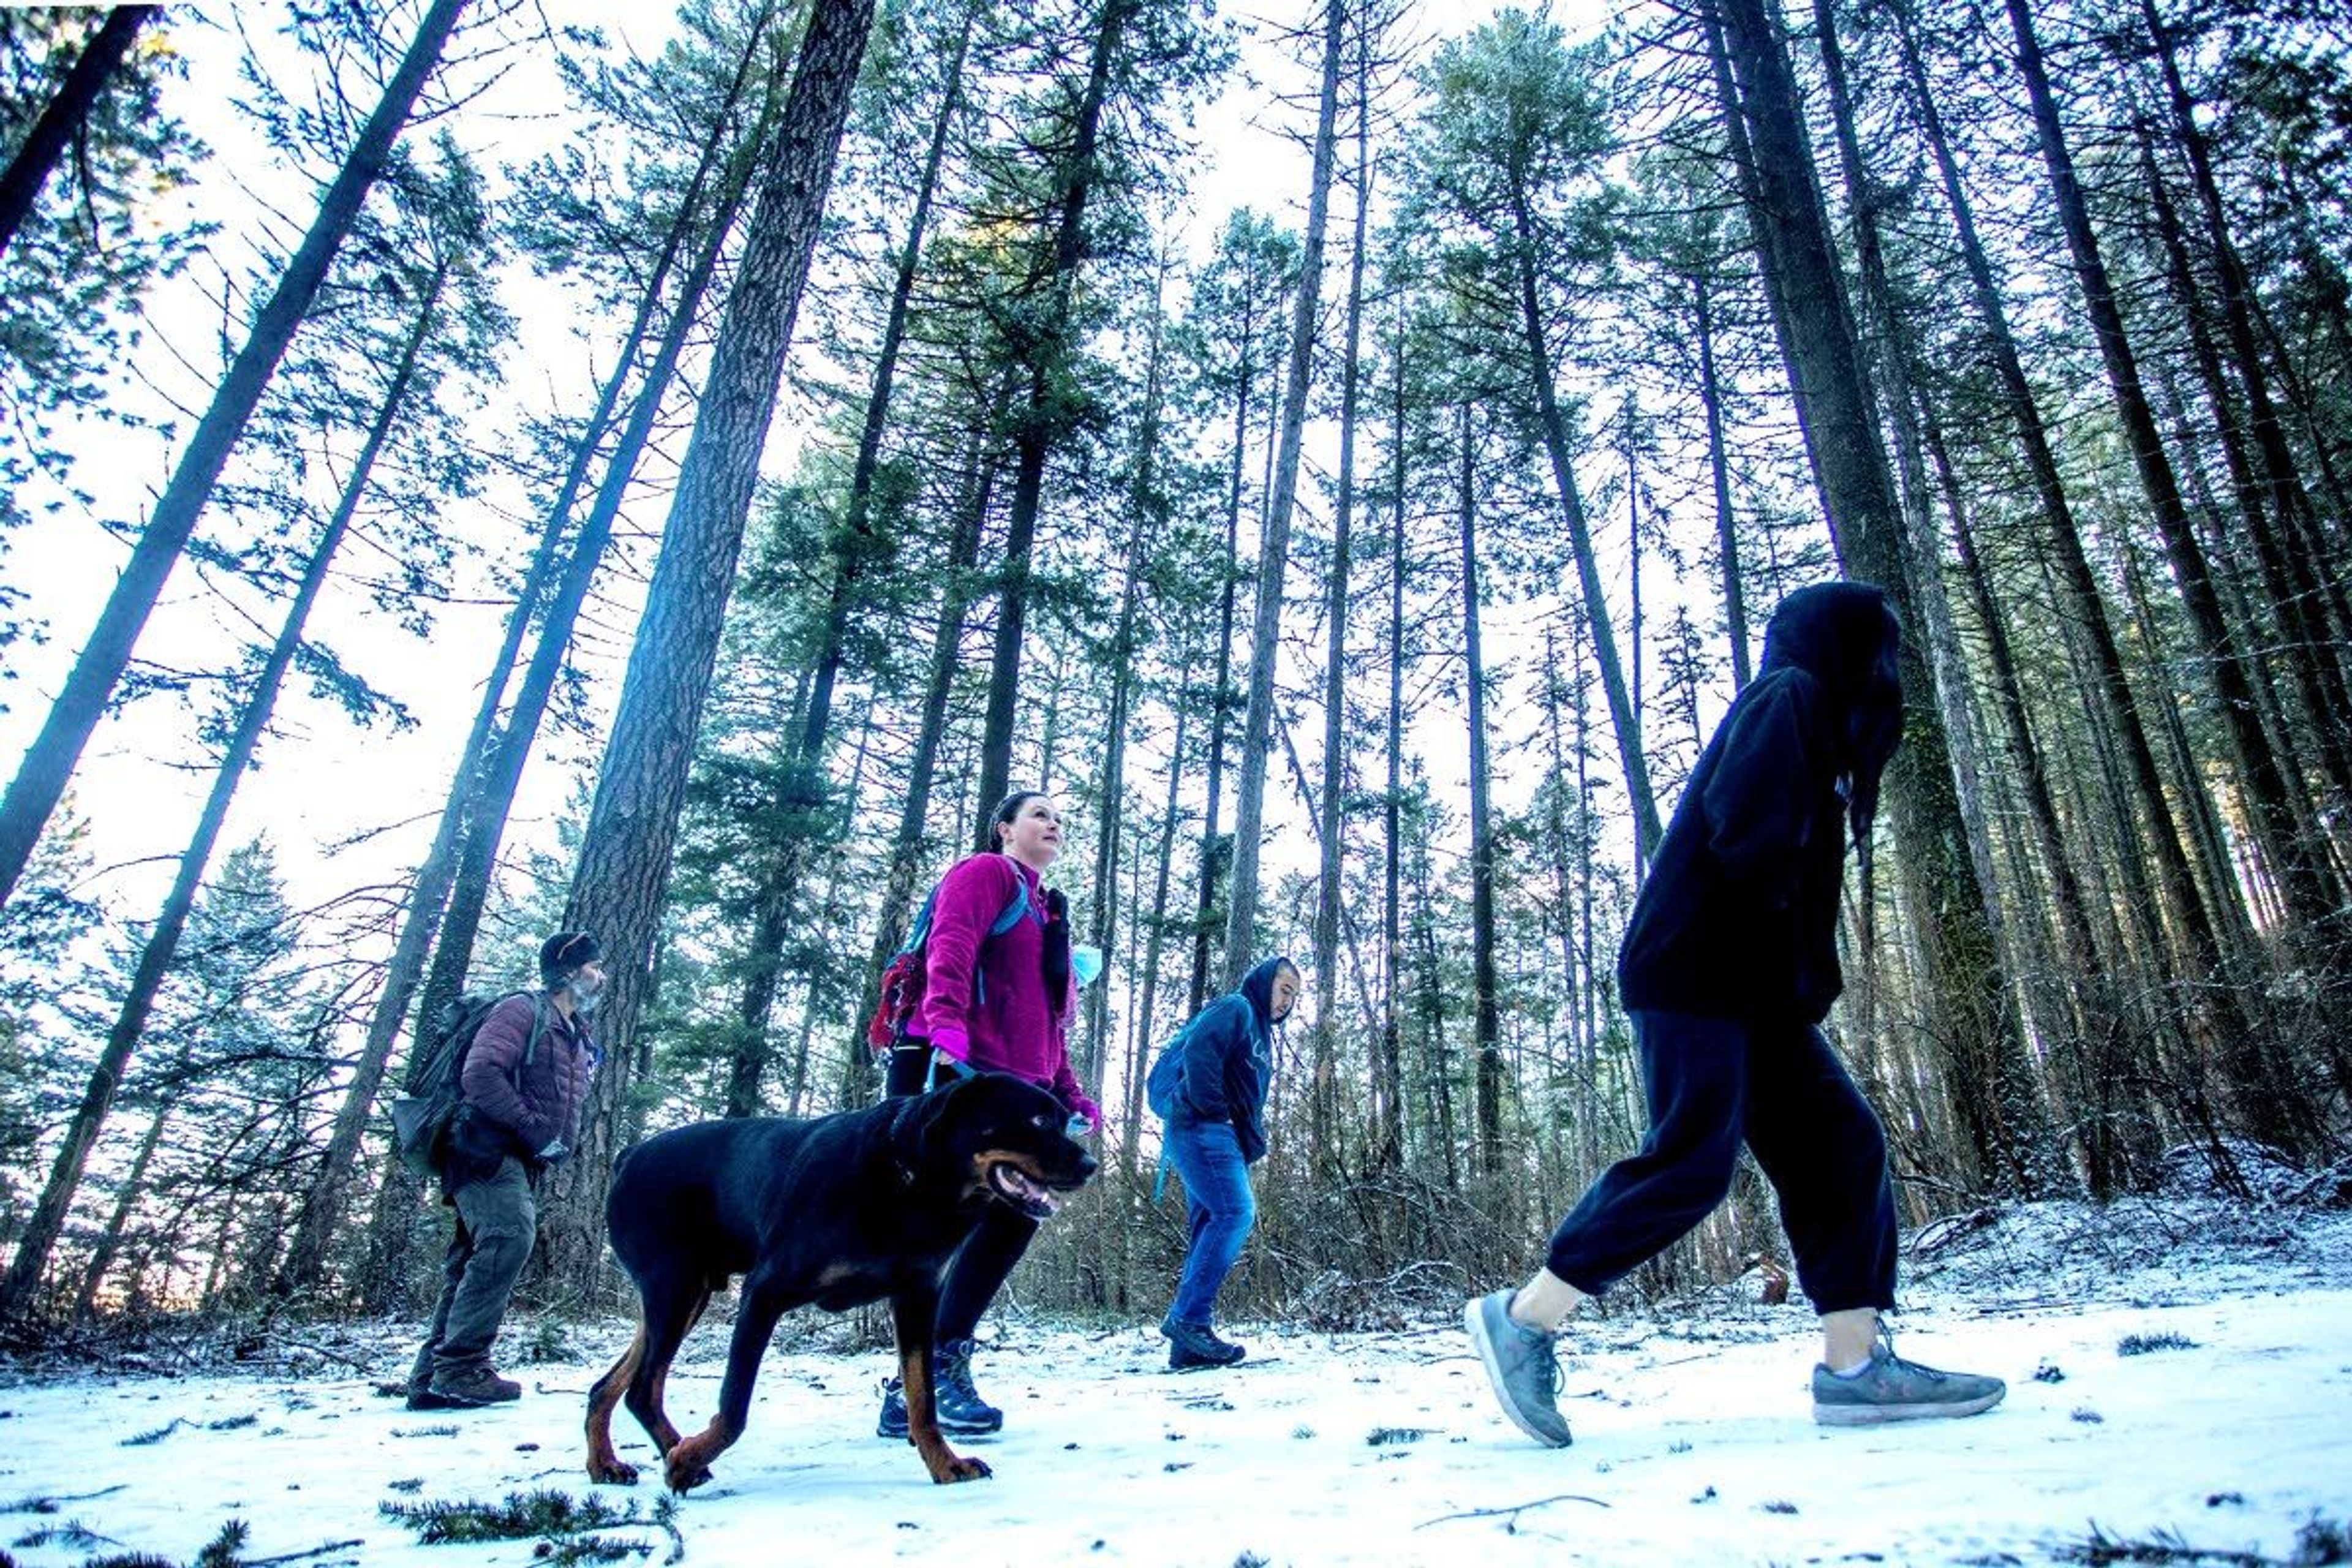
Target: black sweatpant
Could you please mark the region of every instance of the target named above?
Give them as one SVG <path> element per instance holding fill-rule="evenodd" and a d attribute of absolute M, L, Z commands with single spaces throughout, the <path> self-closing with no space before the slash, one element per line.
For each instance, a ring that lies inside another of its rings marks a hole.
<path fill-rule="evenodd" d="M 1728 1194 L 1743 1140 L 1777 1192 L 1801 1286 L 1818 1312 L 1893 1306 L 1897 1232 L 1880 1122 L 1817 1029 L 1800 1024 L 1773 1026 L 1665 1012 L 1633 1013 L 1652 1126 L 1640 1152 L 1605 1171 L 1554 1233 L 1548 1259 L 1549 1271 L 1585 1294 L 1596 1295 L 1699 1224 Z"/>
<path fill-rule="evenodd" d="M 935 1320 L 936 1339 L 941 1344 L 972 1338 L 980 1320 L 1034 1239 L 1039 1224 L 1000 1202 L 983 1204 L 980 1219 L 949 1264 Z M 886 1075 L 886 1099 L 923 1092 L 931 1053 L 928 1044 L 911 1043 L 892 1050 Z"/>

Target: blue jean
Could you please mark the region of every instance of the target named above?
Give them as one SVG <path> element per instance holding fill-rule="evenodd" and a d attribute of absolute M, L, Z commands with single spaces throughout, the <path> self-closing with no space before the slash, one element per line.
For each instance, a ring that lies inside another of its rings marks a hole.
<path fill-rule="evenodd" d="M 1215 1300 L 1255 1225 L 1256 1207 L 1234 1129 L 1230 1122 L 1168 1122 L 1164 1147 L 1184 1186 L 1190 1221 L 1190 1243 L 1170 1318 L 1203 1326 L 1213 1323 Z"/>

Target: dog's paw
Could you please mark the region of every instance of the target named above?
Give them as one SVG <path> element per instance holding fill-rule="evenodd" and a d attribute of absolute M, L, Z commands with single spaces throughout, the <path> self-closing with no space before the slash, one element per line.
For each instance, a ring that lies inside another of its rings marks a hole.
<path fill-rule="evenodd" d="M 672 1491 L 682 1494 L 712 1479 L 709 1463 L 732 1444 L 732 1439 L 714 1424 L 713 1427 L 679 1441 L 665 1453 L 665 1481 Z"/>
<path fill-rule="evenodd" d="M 945 1466 L 933 1471 L 935 1484 L 947 1485 L 991 1478 L 992 1468 L 983 1461 L 975 1458 L 950 1456 Z"/>
<path fill-rule="evenodd" d="M 591 1463 L 587 1468 L 592 1483 L 629 1486 L 635 1485 L 640 1478 L 636 1468 L 616 1459 Z"/>

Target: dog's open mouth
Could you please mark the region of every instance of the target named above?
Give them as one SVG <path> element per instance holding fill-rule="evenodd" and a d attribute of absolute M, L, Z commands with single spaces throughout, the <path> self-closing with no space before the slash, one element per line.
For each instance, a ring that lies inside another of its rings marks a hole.
<path fill-rule="evenodd" d="M 1064 1201 L 1062 1194 L 1043 1184 L 1011 1162 L 1000 1161 L 990 1163 L 987 1169 L 987 1178 L 993 1194 L 1034 1219 L 1044 1220 L 1056 1213 Z"/>

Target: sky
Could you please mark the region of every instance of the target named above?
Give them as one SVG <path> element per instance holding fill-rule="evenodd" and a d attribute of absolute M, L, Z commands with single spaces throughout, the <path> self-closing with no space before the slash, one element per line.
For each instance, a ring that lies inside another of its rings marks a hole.
<path fill-rule="evenodd" d="M 310 622 L 352 666 L 409 708 L 418 723 L 408 731 L 359 731 L 292 681 L 279 705 L 278 731 L 241 787 L 220 850 L 267 833 L 298 905 L 313 904 L 357 887 L 393 886 L 423 852 L 503 624 L 504 604 L 470 564 L 424 648 L 361 604 L 356 591 L 331 584 Z M 191 204 L 224 223 L 216 262 L 199 265 L 187 286 L 157 297 L 146 353 L 119 395 L 152 414 L 202 408 L 217 366 L 223 321 L 204 282 L 247 264 L 255 214 L 275 206 L 281 246 L 307 216 L 306 199 L 226 105 L 236 92 L 237 29 L 193 22 L 173 31 L 189 69 L 171 101 L 217 155 L 198 168 Z M 93 425 L 82 434 L 77 481 L 97 498 L 20 533 L 8 566 L 13 580 L 31 588 L 47 627 L 46 641 L 13 654 L 12 679 L 0 684 L 0 766 L 11 766 L 43 719 L 128 550 L 98 523 L 135 531 L 180 454 L 177 434 Z M 89 823 L 100 872 L 85 889 L 109 897 L 120 915 L 143 919 L 159 901 L 210 778 L 193 758 L 189 716 L 169 700 L 151 699 L 99 728 L 75 776 L 70 805 Z M 1244 46 L 1246 68 L 1202 114 L 1189 220 L 1196 254 L 1228 211 L 1244 203 L 1299 224 L 1309 168 L 1297 140 L 1312 103 L 1276 104 L 1275 86 L 1304 91 L 1306 72 L 1257 41 Z M 509 396 L 541 413 L 585 407 L 612 326 L 586 331 L 562 295 L 517 279 L 507 295 L 521 321 L 522 347 L 506 379 Z M 200 668 L 220 659 L 229 630 L 273 631 L 278 609 L 250 598 L 231 613 L 182 565 L 140 646 L 141 657 Z M 472 108 L 486 163 L 523 159 L 561 132 L 562 118 L 539 112 L 559 92 L 544 61 L 522 58 Z M 546 846 L 601 749 L 601 735 L 542 743 L 526 781 L 509 842 Z M 607 572 L 578 663 L 589 672 L 589 719 L 601 728 L 617 700 L 637 584 Z M 652 57 L 671 27 L 667 5 L 551 0 L 551 17 L 601 26 L 619 48 Z M 1277 765 L 1269 779 L 1270 868 L 1312 853 L 1286 773 Z M 1465 29 L 1492 10 L 1485 0 L 1442 0 L 1412 19 L 1415 37 L 1440 37 Z M 283 15 L 278 6 L 254 4 L 216 12 L 268 48 Z M 772 434 L 769 469 L 775 472 L 794 445 L 794 411 L 787 403 Z M 1463 757 L 1458 740 L 1425 749 L 1441 783 Z M 1307 17 L 1231 12 L 1256 36 Z M 658 529 L 662 502 L 635 504 L 623 528 Z M 1320 725 L 1302 724 L 1298 744 L 1313 768 Z M 1326 293 L 1345 282 L 1337 244 Z M 1349 214 L 1334 201 L 1334 240 L 1343 237 Z M 1337 446 L 1329 431 L 1310 431 L 1310 443 Z M 1308 587 L 1294 562 L 1290 593 Z M 1303 685 L 1313 672 L 1291 668 L 1286 679 Z"/>

